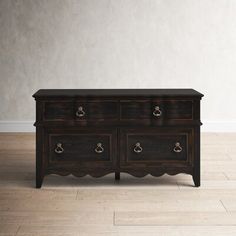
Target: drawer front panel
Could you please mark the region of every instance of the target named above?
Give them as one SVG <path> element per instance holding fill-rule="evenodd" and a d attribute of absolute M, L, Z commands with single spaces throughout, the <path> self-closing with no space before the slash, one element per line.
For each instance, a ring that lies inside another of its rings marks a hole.
<path fill-rule="evenodd" d="M 48 120 L 63 121 L 70 120 L 74 118 L 74 115 L 73 102 L 69 101 L 56 101 L 54 102 L 45 102 L 44 105 L 44 120 Z"/>
<path fill-rule="evenodd" d="M 160 116 L 164 119 L 192 119 L 193 117 L 193 110 L 192 112 L 193 106 L 193 102 L 191 101 L 183 101 L 170 100 L 166 101 L 158 101 L 154 102 L 154 104 L 156 103 L 158 107 L 159 103 L 160 103 L 160 109 L 162 112 L 162 116 Z M 155 107 L 156 105 L 154 105 L 154 106 Z"/>
<path fill-rule="evenodd" d="M 147 100 L 143 100 L 145 101 L 121 101 L 120 106 L 120 116 L 121 120 L 125 120 L 144 119 L 150 119 L 152 112 L 152 106 L 151 101 Z"/>
<path fill-rule="evenodd" d="M 149 134 L 140 135 L 129 135 L 128 139 L 127 148 L 127 153 L 128 161 L 160 161 L 167 160 L 186 161 L 187 157 L 187 143 L 186 136 L 182 135 L 147 135 Z M 173 150 L 178 150 L 179 148 L 179 152 L 175 151 Z"/>
<path fill-rule="evenodd" d="M 44 113 L 43 120 L 48 121 L 84 121 L 80 123 L 85 125 L 87 121 L 96 121 L 97 124 L 104 121 L 108 120 L 112 122 L 114 121 L 118 122 L 120 120 L 122 125 L 126 122 L 131 125 L 133 121 L 140 123 L 151 124 L 160 124 L 173 120 L 193 120 L 193 102 L 190 100 L 141 100 L 135 101 L 125 100 L 121 100 L 120 103 L 117 101 L 109 101 L 101 100 L 97 101 L 89 100 L 78 100 L 75 102 L 67 100 L 69 101 L 46 101 L 44 104 Z"/>
<path fill-rule="evenodd" d="M 121 129 L 121 136 L 121 165 L 129 165 L 141 163 L 151 164 L 160 163 L 165 163 L 169 165 L 172 163 L 178 163 L 182 164 L 191 163 L 193 150 L 192 151 L 193 133 L 192 129 L 178 129 L 158 128 L 151 129 Z"/>
<path fill-rule="evenodd" d="M 142 101 L 121 101 L 120 106 L 120 116 L 121 120 L 136 120 L 145 119 L 155 124 L 155 121 L 164 120 L 177 120 L 181 119 L 185 120 L 185 119 L 189 120 L 193 119 L 193 102 L 190 100 L 184 101 L 186 100 L 146 100 Z"/>
<path fill-rule="evenodd" d="M 105 120 L 119 120 L 119 109 L 118 102 L 114 101 L 93 101 L 77 100 L 76 102 L 70 101 L 51 101 L 53 102 L 48 101 L 44 103 L 44 121 L 69 121 L 73 120 L 78 121 L 87 121 L 91 120 L 97 122 Z"/>
<path fill-rule="evenodd" d="M 116 155 L 116 131 L 112 130 L 94 131 L 90 129 L 88 130 L 78 130 L 73 130 L 68 131 L 62 130 L 55 130 L 49 131 L 48 137 L 49 155 L 49 164 L 57 164 L 64 163 L 62 164 L 75 163 L 94 163 L 107 165 L 111 165 L 115 160 L 114 156 Z M 89 167 L 91 168 L 94 166 L 90 165 Z"/>
<path fill-rule="evenodd" d="M 79 120 L 97 120 L 102 119 L 100 120 L 109 119 L 113 119 L 117 120 L 119 118 L 118 107 L 118 102 L 114 101 L 97 101 L 99 102 L 93 101 L 78 101 L 77 100 L 75 109 L 76 111 L 76 119 Z"/>

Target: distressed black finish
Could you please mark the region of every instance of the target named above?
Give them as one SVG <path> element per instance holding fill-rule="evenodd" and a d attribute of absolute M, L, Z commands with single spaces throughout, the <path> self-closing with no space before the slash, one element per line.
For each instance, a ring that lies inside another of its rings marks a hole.
<path fill-rule="evenodd" d="M 148 174 L 155 176 L 160 176 L 166 173 L 172 175 L 183 173 L 192 174 L 195 186 L 200 186 L 200 101 L 203 95 L 195 90 L 189 89 L 103 89 L 54 90 L 40 90 L 32 96 L 36 99 L 36 187 L 40 189 L 45 175 L 52 174 L 67 175 L 72 174 L 79 177 L 89 174 L 94 177 L 100 177 L 110 173 L 115 173 L 115 179 L 120 180 L 120 172 L 125 172 L 138 177 L 142 177 Z"/>

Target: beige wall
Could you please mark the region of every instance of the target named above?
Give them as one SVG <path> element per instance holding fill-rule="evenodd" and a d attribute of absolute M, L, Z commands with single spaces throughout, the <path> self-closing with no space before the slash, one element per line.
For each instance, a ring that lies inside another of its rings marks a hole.
<path fill-rule="evenodd" d="M 236 0 L 230 0 L 66 0 L 0 0 L 0 121 L 7 121 L 34 120 L 35 114 L 34 101 L 31 96 L 35 91 L 42 88 L 157 88 L 192 87 L 205 94 L 202 109 L 202 119 L 208 121 L 236 121 L 236 109 L 232 109 L 236 103 L 235 87 L 236 73 Z"/>

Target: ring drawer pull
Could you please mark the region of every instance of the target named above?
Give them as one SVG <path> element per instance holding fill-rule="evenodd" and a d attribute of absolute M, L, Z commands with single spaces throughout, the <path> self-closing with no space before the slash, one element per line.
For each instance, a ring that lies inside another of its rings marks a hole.
<path fill-rule="evenodd" d="M 77 111 L 76 114 L 77 117 L 81 117 L 85 116 L 85 111 L 84 111 L 82 106 L 79 106 Z"/>
<path fill-rule="evenodd" d="M 141 153 L 143 149 L 141 146 L 141 144 L 139 142 L 135 144 L 134 151 L 136 153 Z"/>
<path fill-rule="evenodd" d="M 97 147 L 95 148 L 95 152 L 98 153 L 102 153 L 104 150 L 103 146 L 102 148 L 102 143 L 97 143 Z"/>
<path fill-rule="evenodd" d="M 59 154 L 63 153 L 64 152 L 64 148 L 63 148 L 61 143 L 57 143 L 56 146 L 55 150 L 54 151 Z"/>
<path fill-rule="evenodd" d="M 175 145 L 174 150 L 173 148 L 174 152 L 179 153 L 182 151 L 182 148 L 179 142 L 176 142 Z"/>
<path fill-rule="evenodd" d="M 153 113 L 154 116 L 159 117 L 162 115 L 162 111 L 161 111 L 159 106 L 155 106 Z"/>

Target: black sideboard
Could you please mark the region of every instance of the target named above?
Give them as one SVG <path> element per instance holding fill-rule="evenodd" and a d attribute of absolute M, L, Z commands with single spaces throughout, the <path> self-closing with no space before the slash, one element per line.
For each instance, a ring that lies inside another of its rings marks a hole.
<path fill-rule="evenodd" d="M 36 101 L 36 187 L 40 189 L 44 176 L 50 174 L 67 175 L 72 174 L 80 178 L 88 174 L 94 177 L 100 177 L 110 173 L 115 173 L 115 179 L 120 180 L 120 172 L 125 172 L 137 177 L 142 177 L 148 174 L 155 176 L 160 176 L 166 173 L 172 175 L 183 173 L 192 175 L 195 186 L 200 186 L 200 101 L 203 95 L 192 89 L 64 89 L 38 90 L 33 96 Z"/>

